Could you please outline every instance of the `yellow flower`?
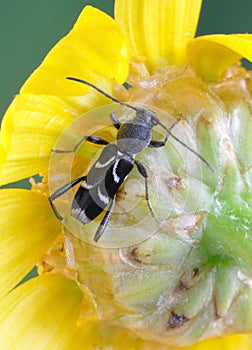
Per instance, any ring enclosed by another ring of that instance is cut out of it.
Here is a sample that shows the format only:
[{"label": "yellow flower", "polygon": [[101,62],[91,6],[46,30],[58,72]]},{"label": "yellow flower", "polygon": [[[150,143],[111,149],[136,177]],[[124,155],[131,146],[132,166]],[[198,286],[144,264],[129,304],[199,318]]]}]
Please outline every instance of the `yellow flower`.
[{"label": "yellow flower", "polygon": [[[65,80],[70,76],[87,80],[120,99],[129,99],[128,92],[121,85],[126,81],[137,87],[133,100],[154,104],[152,97],[146,98],[143,82],[165,73],[170,66],[169,75],[175,78],[182,70],[186,71],[186,79],[206,90],[205,84],[222,82],[217,86],[222,94],[221,85],[235,71],[237,79],[247,73],[240,66],[231,67],[244,57],[252,62],[252,34],[210,35],[194,38],[201,6],[201,0],[156,0],[117,0],[115,4],[115,20],[98,10],[89,6],[85,7],[74,27],[49,53],[41,65],[27,80],[5,114],[0,135],[0,181],[1,185],[39,174],[44,175],[42,184],[33,183],[32,190],[18,189],[2,189],[0,193],[1,258],[0,345],[1,349],[135,349],[175,349],[175,345],[183,345],[183,340],[176,341],[176,332],[162,344],[163,338],[152,337],[127,325],[127,317],[123,325],[117,320],[129,311],[123,304],[123,300],[141,300],[141,293],[135,293],[135,284],[140,285],[138,279],[133,280],[125,273],[123,282],[128,283],[126,293],[117,279],[117,297],[115,305],[108,304],[113,297],[110,285],[112,278],[107,271],[117,258],[114,252],[109,252],[109,262],[103,249],[89,246],[64,231],[51,208],[48,200],[47,175],[51,151],[64,129],[85,112],[110,102],[103,96],[83,85]],[[194,350],[219,349],[236,350],[251,349],[252,336],[239,334],[216,339],[204,340],[188,348]],[[193,87],[189,96],[184,95],[184,104],[178,112],[185,112],[190,102],[197,111],[201,108],[205,96],[196,97]],[[157,284],[150,273],[147,279],[150,287],[149,298],[160,297],[163,292],[160,287],[162,279],[169,278],[166,269]],[[37,263],[41,275],[13,289],[25,276]],[[174,86],[179,96],[184,93],[183,86],[176,82]],[[252,331],[246,319],[240,331]],[[250,255],[243,255],[244,266],[250,262]],[[191,340],[191,344],[205,336],[200,333]],[[240,318],[245,304],[236,313]],[[187,322],[178,316],[174,322]],[[248,150],[241,162],[245,163]],[[247,74],[246,81],[251,80],[251,75]],[[107,261],[108,267],[100,268]],[[214,160],[214,152],[208,157]],[[222,300],[217,301],[224,308]],[[92,262],[100,260],[98,265]]]}]

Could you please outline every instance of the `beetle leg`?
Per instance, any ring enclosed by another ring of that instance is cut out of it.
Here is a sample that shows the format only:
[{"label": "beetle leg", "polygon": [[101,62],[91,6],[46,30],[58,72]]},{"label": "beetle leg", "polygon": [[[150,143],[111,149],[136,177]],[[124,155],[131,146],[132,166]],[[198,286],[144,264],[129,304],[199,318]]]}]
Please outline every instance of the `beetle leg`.
[{"label": "beetle leg", "polygon": [[76,152],[79,147],[80,146],[82,142],[87,141],[94,144],[99,145],[105,145],[109,144],[109,142],[97,136],[84,136],[74,147],[72,150],[65,150],[53,149],[52,152],[59,153],[72,153]]},{"label": "beetle leg", "polygon": [[[167,142],[170,135],[171,130],[181,121],[182,117],[180,117],[182,116],[178,117],[168,130],[168,132],[165,137],[164,141],[161,141],[151,140],[149,145],[148,146],[148,147],[157,148],[165,146]],[[161,122],[160,125],[162,126]]]},{"label": "beetle leg", "polygon": [[116,129],[120,129],[121,125],[120,121],[119,121],[115,115],[115,112],[112,112],[110,115],[111,120],[113,124],[113,125]]},{"label": "beetle leg", "polygon": [[62,216],[59,214],[54,204],[53,205],[53,200],[54,200],[59,197],[65,193],[73,187],[79,183],[85,181],[87,177],[86,176],[82,176],[78,178],[63,186],[56,191],[48,198],[51,206],[57,218],[61,221],[63,220]]},{"label": "beetle leg", "polygon": [[152,140],[151,141],[148,146],[148,147],[157,148],[165,146],[165,145],[167,141],[168,140],[164,141],[160,141]]},{"label": "beetle leg", "polygon": [[142,163],[139,163],[141,162],[134,160],[136,161],[134,161],[140,174],[144,177],[145,181],[145,199],[147,203],[149,210],[153,218],[157,221],[159,221],[159,220],[152,207],[149,199],[148,182],[148,174],[145,168]]},{"label": "beetle leg", "polygon": [[87,176],[82,176],[78,178],[65,185],[60,188],[49,197],[49,200],[52,201],[61,196],[68,191],[68,190],[76,185],[81,182],[86,180]]},{"label": "beetle leg", "polygon": [[97,242],[99,242],[98,241],[102,235],[107,226],[108,222],[113,211],[116,196],[114,196],[105,215],[102,220],[98,228],[94,237],[94,241]]}]

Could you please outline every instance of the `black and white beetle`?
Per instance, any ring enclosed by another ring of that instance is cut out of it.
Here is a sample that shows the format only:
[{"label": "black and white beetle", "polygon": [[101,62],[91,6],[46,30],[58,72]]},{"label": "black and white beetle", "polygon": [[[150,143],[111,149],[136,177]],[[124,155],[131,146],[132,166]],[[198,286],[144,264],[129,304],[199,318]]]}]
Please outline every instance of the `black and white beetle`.
[{"label": "black and white beetle", "polygon": [[[94,85],[84,80],[71,77],[66,78],[68,79],[85,84],[95,89],[113,101],[119,104],[130,108],[135,111],[135,116],[125,123],[121,124],[112,111],[110,117],[113,125],[118,130],[115,144],[112,144],[105,140],[97,136],[84,136],[71,151],[53,150],[59,153],[75,152],[83,141],[87,141],[99,145],[105,146],[98,159],[91,168],[87,175],[80,177],[61,187],[48,198],[57,217],[61,220],[64,220],[57,211],[53,201],[78,184],[82,182],[74,197],[71,209],[71,215],[84,225],[93,220],[103,211],[108,208],[93,238],[96,243],[100,239],[107,225],[113,210],[117,192],[123,182],[131,171],[135,164],[139,172],[145,178],[145,199],[152,216],[157,219],[149,201],[148,188],[148,175],[146,170],[142,163],[136,160],[135,156],[147,147],[159,148],[166,145],[169,135],[197,156],[208,166],[211,171],[214,171],[211,165],[199,154],[174,135],[171,130],[181,119],[177,119],[169,129],[159,121],[154,111],[149,110],[120,101],[109,95]],[[167,132],[164,141],[152,140],[152,129],[159,125]]]}]

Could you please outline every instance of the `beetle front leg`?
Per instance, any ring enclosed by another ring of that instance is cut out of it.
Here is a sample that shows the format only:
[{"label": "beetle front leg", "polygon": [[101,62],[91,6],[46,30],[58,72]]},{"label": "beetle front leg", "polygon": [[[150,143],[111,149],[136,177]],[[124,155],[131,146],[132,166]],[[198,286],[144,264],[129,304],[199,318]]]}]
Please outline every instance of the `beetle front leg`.
[{"label": "beetle front leg", "polygon": [[74,148],[70,150],[66,150],[52,149],[52,152],[59,153],[75,153],[81,144],[85,141],[87,141],[94,144],[99,145],[105,145],[109,144],[109,142],[97,136],[84,136],[74,147]]},{"label": "beetle front leg", "polygon": [[115,112],[113,112],[110,114],[110,118],[114,127],[119,130],[121,126],[121,123],[120,122],[115,115]]},{"label": "beetle front leg", "polygon": [[164,141],[161,141],[151,140],[149,145],[147,146],[150,147],[155,148],[159,148],[165,146],[167,142],[170,135],[171,130],[181,121],[182,117],[183,116],[181,116],[176,119],[176,120],[171,126],[168,130],[168,132],[165,137]]}]

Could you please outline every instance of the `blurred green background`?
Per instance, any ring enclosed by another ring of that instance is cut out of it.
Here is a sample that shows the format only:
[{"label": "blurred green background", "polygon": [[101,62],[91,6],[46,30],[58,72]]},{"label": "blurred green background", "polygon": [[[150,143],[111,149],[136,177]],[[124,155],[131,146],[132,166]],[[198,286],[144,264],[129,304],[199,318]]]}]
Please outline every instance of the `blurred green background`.
[{"label": "blurred green background", "polygon": [[[8,1],[1,1],[0,20],[0,40],[1,44],[0,59],[0,73],[1,85],[0,92],[0,117],[2,116],[11,101],[25,80],[40,63],[52,46],[63,36],[67,33],[74,23],[80,12],[83,7],[88,4],[99,8],[113,15],[113,0],[45,0],[41,1],[31,0],[10,0]],[[204,0],[198,31],[198,35],[213,33],[252,32],[252,22],[251,18],[252,10],[252,0]]]}]

